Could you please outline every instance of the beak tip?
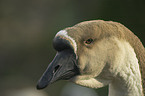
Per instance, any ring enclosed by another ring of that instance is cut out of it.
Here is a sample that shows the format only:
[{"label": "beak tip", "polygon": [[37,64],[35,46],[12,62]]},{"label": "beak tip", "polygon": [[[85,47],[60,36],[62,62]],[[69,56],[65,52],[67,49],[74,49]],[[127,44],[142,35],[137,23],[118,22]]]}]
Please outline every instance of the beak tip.
[{"label": "beak tip", "polygon": [[44,88],[48,86],[46,85],[42,85],[38,83],[36,87],[38,90],[44,89]]}]

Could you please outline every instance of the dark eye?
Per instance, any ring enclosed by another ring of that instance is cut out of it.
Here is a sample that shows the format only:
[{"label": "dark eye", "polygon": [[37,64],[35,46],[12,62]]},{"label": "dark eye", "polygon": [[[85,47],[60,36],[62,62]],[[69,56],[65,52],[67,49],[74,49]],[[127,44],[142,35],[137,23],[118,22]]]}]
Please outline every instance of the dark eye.
[{"label": "dark eye", "polygon": [[86,40],[85,43],[87,44],[91,44],[93,41],[93,39],[89,38],[91,39]]}]

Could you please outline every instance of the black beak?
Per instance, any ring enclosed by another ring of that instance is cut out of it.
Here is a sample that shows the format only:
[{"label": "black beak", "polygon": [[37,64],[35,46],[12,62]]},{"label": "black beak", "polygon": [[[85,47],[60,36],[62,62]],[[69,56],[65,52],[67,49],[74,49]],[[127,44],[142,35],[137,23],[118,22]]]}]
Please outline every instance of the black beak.
[{"label": "black beak", "polygon": [[52,62],[51,62],[46,70],[38,82],[37,87],[37,89],[42,89],[46,87],[47,87],[47,85],[52,83],[58,80],[67,80],[79,74],[79,70],[76,63],[77,59],[76,61],[76,54],[72,51],[74,50],[67,49],[59,52],[58,52]]}]

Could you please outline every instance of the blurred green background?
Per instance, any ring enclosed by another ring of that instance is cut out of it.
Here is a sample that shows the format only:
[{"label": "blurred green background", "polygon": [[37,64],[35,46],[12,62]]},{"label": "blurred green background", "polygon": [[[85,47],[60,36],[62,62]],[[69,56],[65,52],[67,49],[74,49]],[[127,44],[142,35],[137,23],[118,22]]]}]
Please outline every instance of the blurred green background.
[{"label": "blurred green background", "polygon": [[[120,22],[134,32],[141,40],[145,45],[144,31],[145,33],[145,0],[0,0],[0,96],[8,96],[8,93],[14,90],[18,90],[26,88],[34,88],[34,91],[38,80],[44,71],[55,55],[56,51],[52,48],[52,42],[53,38],[58,31],[83,21],[99,19],[115,21]],[[60,96],[63,87],[68,81],[59,81],[47,87],[44,91],[51,96]],[[101,95],[106,96],[107,92],[107,88],[102,88],[96,91]]]}]

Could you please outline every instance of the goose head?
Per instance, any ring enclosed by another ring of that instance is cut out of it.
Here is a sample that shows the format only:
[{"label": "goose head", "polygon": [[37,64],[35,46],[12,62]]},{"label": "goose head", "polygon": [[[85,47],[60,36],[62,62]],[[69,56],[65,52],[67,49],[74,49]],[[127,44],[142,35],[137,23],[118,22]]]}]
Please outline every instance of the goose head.
[{"label": "goose head", "polygon": [[[117,96],[137,96],[139,94],[144,94],[143,93],[143,84],[142,80],[144,77],[142,76],[144,67],[142,63],[141,58],[145,57],[144,55],[140,54],[136,45],[137,43],[141,51],[145,54],[144,48],[142,44],[138,38],[128,29],[121,24],[116,22],[99,20],[94,20],[92,21],[86,21],[78,24],[72,27],[67,28],[58,32],[54,38],[53,43],[54,48],[57,52],[56,56],[55,56],[53,61],[48,65],[48,67],[38,82],[37,87],[39,89],[43,89],[48,85],[58,80],[68,80],[80,85],[92,88],[99,88],[104,86],[109,85],[109,92],[110,96],[114,96],[121,93],[119,92],[125,92]],[[135,95],[133,95],[135,90],[139,93]],[[129,94],[131,95],[124,95]]]}]

